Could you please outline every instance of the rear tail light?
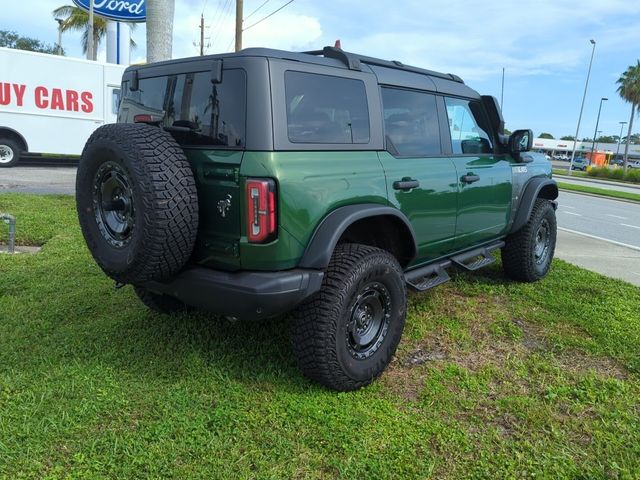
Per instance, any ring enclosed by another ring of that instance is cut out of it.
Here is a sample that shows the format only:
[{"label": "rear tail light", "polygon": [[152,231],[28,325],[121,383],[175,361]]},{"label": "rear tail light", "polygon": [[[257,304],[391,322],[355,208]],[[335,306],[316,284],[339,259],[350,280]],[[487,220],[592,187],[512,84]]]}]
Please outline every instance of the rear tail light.
[{"label": "rear tail light", "polygon": [[268,179],[259,179],[251,178],[246,181],[245,187],[246,191],[247,219],[247,235],[249,243],[265,243],[274,239],[277,235],[275,186],[274,180]]}]

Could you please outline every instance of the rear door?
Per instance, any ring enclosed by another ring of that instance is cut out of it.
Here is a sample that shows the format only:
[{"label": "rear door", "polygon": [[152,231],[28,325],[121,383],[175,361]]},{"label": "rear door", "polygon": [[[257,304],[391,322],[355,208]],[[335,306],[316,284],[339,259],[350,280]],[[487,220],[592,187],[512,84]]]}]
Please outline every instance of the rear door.
[{"label": "rear door", "polygon": [[449,126],[447,141],[451,142],[452,160],[457,171],[458,209],[455,238],[455,249],[460,250],[497,237],[504,233],[509,219],[512,189],[510,160],[504,155],[494,154],[494,136],[491,131],[486,113],[479,100],[450,97],[443,97]]},{"label": "rear door", "polygon": [[457,178],[453,161],[448,154],[444,154],[441,141],[442,131],[438,113],[437,98],[434,94],[418,90],[382,87],[381,91],[383,107],[387,151],[378,154],[386,174],[389,201],[405,214],[413,226],[418,244],[418,251],[414,266],[445,255],[453,249],[456,223],[457,197]]}]

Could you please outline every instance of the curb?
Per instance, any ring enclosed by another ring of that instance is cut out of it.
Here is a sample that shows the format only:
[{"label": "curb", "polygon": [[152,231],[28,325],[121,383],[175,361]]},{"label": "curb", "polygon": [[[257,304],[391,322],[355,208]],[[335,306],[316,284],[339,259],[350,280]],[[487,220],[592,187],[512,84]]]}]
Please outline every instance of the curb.
[{"label": "curb", "polygon": [[640,185],[630,182],[622,182],[610,181],[602,179],[589,177],[576,177],[568,175],[557,174],[553,174],[554,178],[558,177],[559,178],[575,180],[612,186],[618,186],[628,188],[632,188],[640,190]]}]

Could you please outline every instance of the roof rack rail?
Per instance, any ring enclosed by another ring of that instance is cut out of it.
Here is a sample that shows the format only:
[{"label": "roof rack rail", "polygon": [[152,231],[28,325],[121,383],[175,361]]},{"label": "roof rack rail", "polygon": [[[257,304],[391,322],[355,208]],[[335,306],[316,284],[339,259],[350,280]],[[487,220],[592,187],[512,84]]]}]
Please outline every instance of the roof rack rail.
[{"label": "roof rack rail", "polygon": [[417,73],[428,75],[454,81],[460,83],[464,83],[462,79],[458,76],[453,74],[447,74],[410,66],[406,65],[399,61],[395,60],[391,61],[379,59],[372,57],[363,56],[347,52],[335,47],[327,46],[320,50],[301,52],[303,53],[318,56],[322,55],[327,58],[333,58],[340,61],[351,70],[355,70],[362,71],[361,63]]},{"label": "roof rack rail", "polygon": [[359,58],[355,55],[344,51],[341,49],[334,47],[327,46],[321,50],[302,52],[303,53],[317,56],[321,55],[327,58],[331,58],[336,59],[340,61],[347,66],[350,70],[354,70],[361,71],[361,66]]}]

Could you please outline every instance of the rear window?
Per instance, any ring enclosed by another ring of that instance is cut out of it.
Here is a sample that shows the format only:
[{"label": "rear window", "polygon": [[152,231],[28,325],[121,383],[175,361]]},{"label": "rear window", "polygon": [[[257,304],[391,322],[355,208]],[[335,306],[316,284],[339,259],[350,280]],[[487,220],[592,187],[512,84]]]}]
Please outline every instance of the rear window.
[{"label": "rear window", "polygon": [[234,148],[241,148],[245,146],[246,124],[246,73],[239,69],[224,70],[222,83],[211,83],[211,71],[143,79],[139,79],[139,90],[131,91],[125,87],[125,95],[122,100],[118,118],[118,122],[135,122],[135,115],[146,114],[154,116],[172,135],[181,145],[207,145]]},{"label": "rear window", "polygon": [[288,138],[291,143],[341,144],[368,143],[370,136],[369,116],[365,86],[361,80],[291,71],[286,71],[285,76]]}]

